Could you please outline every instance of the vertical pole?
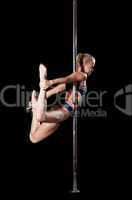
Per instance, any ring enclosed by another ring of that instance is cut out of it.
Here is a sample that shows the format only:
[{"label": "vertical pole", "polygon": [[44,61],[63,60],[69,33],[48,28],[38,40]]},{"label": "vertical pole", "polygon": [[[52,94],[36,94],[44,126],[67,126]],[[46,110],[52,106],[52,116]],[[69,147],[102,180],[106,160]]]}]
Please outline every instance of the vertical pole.
[{"label": "vertical pole", "polygon": [[[78,188],[77,177],[77,170],[78,160],[77,143],[77,110],[76,108],[73,116],[73,188],[72,192],[74,193],[78,193],[79,192]],[[76,70],[76,65],[77,49],[77,0],[73,0],[73,72],[77,71]],[[75,83],[73,86],[73,101],[76,106],[77,104],[77,97],[76,99],[77,93],[76,95],[77,91],[77,88]]]}]

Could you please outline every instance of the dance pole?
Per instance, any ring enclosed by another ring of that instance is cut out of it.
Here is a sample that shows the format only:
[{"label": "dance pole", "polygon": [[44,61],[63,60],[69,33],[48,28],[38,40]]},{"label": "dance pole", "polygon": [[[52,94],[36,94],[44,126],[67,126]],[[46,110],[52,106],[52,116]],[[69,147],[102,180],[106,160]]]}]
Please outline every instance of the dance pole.
[{"label": "dance pole", "polygon": [[[78,162],[78,153],[77,149],[78,151],[77,138],[77,110],[76,108],[73,116],[73,186],[72,193],[76,193],[80,192],[78,188],[77,178]],[[73,0],[73,72],[77,71],[76,70],[76,65],[77,49],[77,0]],[[76,106],[77,104],[77,100],[76,96],[77,98],[76,92],[77,94],[77,87],[75,83],[73,86],[73,101]]]}]

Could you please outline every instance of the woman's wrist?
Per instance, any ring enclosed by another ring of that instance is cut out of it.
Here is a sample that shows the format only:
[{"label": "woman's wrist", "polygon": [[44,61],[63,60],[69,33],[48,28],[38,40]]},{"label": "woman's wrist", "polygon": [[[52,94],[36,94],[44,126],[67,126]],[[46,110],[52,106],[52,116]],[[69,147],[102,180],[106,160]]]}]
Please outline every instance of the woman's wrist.
[{"label": "woman's wrist", "polygon": [[52,80],[49,80],[48,83],[48,87],[50,87],[54,85],[55,83],[54,82],[56,81]]}]

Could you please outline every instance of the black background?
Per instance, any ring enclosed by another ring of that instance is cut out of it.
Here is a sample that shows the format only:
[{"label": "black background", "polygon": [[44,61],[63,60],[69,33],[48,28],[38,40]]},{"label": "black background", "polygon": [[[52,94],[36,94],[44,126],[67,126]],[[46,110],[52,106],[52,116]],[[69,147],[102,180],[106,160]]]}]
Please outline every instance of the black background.
[{"label": "black background", "polygon": [[[106,198],[112,196],[115,191],[117,196],[125,194],[125,184],[129,175],[126,169],[130,166],[127,159],[129,144],[128,146],[129,136],[130,118],[118,111],[113,104],[113,96],[116,91],[129,84],[131,79],[130,67],[131,57],[129,47],[131,46],[130,35],[130,25],[129,27],[130,15],[128,9],[125,5],[105,4],[100,4],[81,1],[78,6],[78,51],[91,53],[97,59],[95,70],[88,83],[89,90],[96,90],[101,91],[106,90],[109,92],[105,100],[103,107],[107,112],[108,116],[105,118],[91,118],[79,119],[78,131],[79,145],[79,183],[82,193],[86,193],[89,198],[92,194],[93,199],[96,195],[99,197]],[[48,77],[51,78],[63,76],[72,72],[72,2],[68,1],[55,1],[53,2],[46,2],[42,5],[38,3],[34,4],[20,3],[13,3],[1,6],[1,10],[5,11],[1,14],[1,69],[0,88],[2,89],[5,85],[16,84],[25,85],[27,90],[38,89],[38,67],[40,63],[46,64],[48,68]],[[61,199],[74,197],[68,193],[72,187],[72,121],[71,119],[64,123],[55,134],[43,142],[33,146],[28,139],[28,135],[30,126],[31,116],[25,112],[25,108],[7,108],[0,104],[1,114],[1,142],[2,150],[5,154],[3,163],[7,161],[4,181],[8,183],[9,189],[13,186],[10,194],[16,196],[16,191],[25,196],[33,194],[38,200],[40,195],[45,199],[49,199],[50,195],[61,195]],[[14,92],[7,96],[10,100],[14,101]],[[80,194],[76,197],[80,200]],[[126,15],[123,11],[127,11]]]}]

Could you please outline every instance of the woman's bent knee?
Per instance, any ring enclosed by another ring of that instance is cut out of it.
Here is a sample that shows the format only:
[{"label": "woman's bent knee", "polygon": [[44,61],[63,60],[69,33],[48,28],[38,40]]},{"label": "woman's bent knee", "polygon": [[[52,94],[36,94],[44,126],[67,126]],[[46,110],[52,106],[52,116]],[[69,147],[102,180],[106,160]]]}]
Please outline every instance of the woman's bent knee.
[{"label": "woman's bent knee", "polygon": [[29,138],[32,143],[34,143],[34,144],[39,142],[39,141],[38,137],[36,133],[30,133]]}]

